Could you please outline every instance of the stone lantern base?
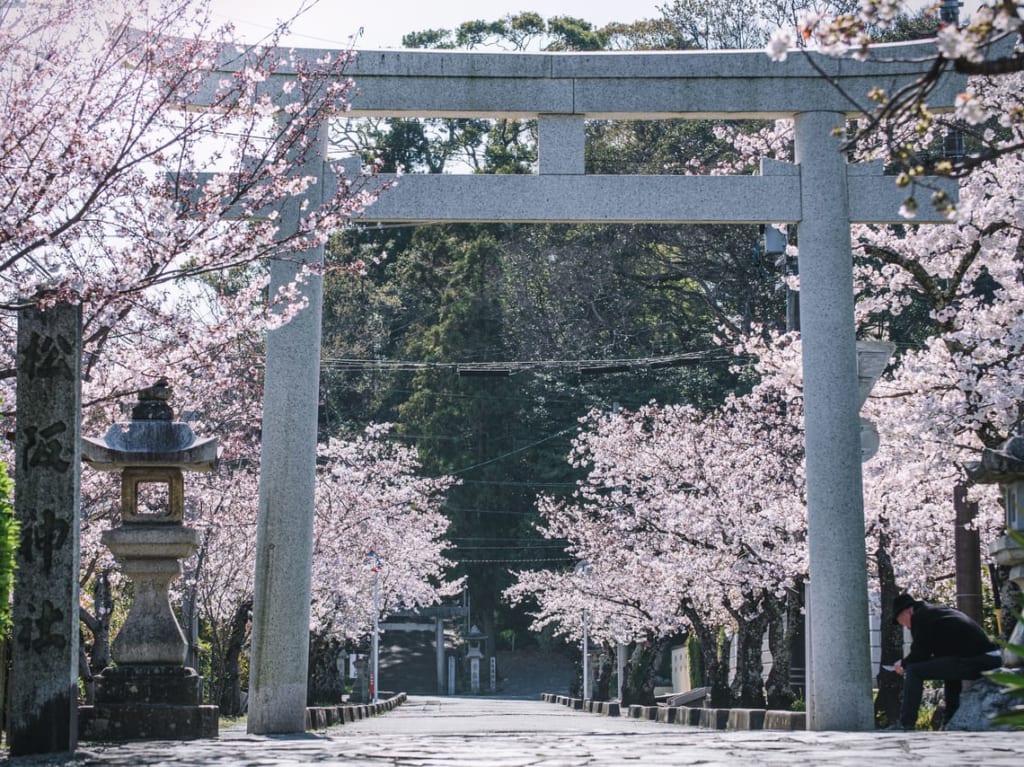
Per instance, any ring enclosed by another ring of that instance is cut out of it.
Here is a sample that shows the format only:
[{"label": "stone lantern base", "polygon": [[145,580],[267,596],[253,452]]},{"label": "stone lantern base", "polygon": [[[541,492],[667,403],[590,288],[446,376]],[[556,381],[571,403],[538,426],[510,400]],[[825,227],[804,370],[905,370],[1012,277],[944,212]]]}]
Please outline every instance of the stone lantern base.
[{"label": "stone lantern base", "polygon": [[96,705],[79,707],[79,731],[81,740],[116,741],[149,739],[182,740],[218,737],[218,706],[202,705],[202,678],[193,669],[179,666],[149,665],[127,665],[107,668],[96,677]]}]

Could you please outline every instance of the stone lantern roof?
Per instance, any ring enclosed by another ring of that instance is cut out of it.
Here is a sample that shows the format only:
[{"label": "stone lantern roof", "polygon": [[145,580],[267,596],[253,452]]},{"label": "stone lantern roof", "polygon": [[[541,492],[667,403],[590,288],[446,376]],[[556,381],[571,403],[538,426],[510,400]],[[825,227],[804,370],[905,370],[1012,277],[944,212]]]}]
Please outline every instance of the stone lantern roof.
[{"label": "stone lantern roof", "polygon": [[114,423],[101,439],[82,437],[82,460],[100,471],[120,471],[128,467],[174,467],[191,471],[211,471],[216,468],[218,448],[217,437],[198,438],[187,423],[173,420],[173,412],[168,402],[173,392],[166,379],[160,379],[151,386],[139,391],[137,404],[133,407],[131,421]]},{"label": "stone lantern roof", "polygon": [[1024,436],[1012,436],[996,449],[985,448],[982,452],[980,461],[966,464],[965,469],[970,479],[980,484],[1007,483],[1019,481],[1024,479]]}]

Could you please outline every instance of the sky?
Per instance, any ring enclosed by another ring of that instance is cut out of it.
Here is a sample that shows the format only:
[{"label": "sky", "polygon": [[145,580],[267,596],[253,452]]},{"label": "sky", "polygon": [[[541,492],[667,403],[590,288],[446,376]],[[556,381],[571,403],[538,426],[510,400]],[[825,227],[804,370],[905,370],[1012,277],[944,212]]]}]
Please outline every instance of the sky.
[{"label": "sky", "polygon": [[[409,32],[440,28],[453,29],[466,20],[480,19],[491,21],[526,11],[536,12],[546,19],[562,15],[581,18],[599,27],[614,21],[624,22],[661,17],[659,7],[671,4],[671,0],[519,0],[442,0],[438,3],[422,0],[246,0],[211,0],[215,24],[233,21],[239,35],[248,42],[255,42],[273,29],[277,22],[287,19],[304,5],[310,7],[293,25],[293,33],[283,41],[291,46],[313,48],[348,48],[353,36],[362,31],[355,49],[401,48],[401,37]],[[979,5],[978,0],[962,0],[964,17]],[[917,0],[917,6],[936,0]]]},{"label": "sky", "polygon": [[[440,28],[451,29],[468,20],[479,19],[491,21],[526,11],[536,12],[544,18],[563,15],[581,18],[599,27],[613,21],[625,22],[661,16],[658,7],[666,4],[667,0],[495,0],[444,0],[437,2],[422,0],[320,0],[293,25],[294,33],[285,40],[290,46],[315,48],[339,48],[348,46],[352,36],[362,30],[356,49],[399,48],[403,35],[415,31]],[[233,20],[239,35],[253,43],[273,28],[276,22],[290,17],[302,4],[302,0],[212,0],[215,24]]]}]

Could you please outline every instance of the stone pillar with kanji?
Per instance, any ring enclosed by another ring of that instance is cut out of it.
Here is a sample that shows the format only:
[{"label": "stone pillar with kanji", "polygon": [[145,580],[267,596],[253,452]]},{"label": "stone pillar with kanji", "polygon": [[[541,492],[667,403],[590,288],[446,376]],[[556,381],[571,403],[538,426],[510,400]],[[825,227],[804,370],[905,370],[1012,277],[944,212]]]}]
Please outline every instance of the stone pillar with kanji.
[{"label": "stone pillar with kanji", "polygon": [[18,317],[15,458],[15,518],[20,526],[12,610],[13,642],[11,655],[9,744],[11,756],[73,751],[77,745],[78,613],[81,371],[81,306],[63,302],[47,305],[45,296],[39,296],[39,303],[20,310]]}]

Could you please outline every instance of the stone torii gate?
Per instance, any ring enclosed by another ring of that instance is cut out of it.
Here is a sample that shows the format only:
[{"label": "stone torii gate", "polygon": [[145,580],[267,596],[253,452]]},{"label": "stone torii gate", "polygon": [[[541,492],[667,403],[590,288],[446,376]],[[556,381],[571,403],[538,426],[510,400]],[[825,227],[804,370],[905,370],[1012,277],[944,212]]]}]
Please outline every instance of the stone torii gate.
[{"label": "stone torii gate", "polygon": [[[799,223],[810,577],[809,729],[865,730],[873,727],[860,447],[858,386],[850,223],[906,223],[897,213],[905,195],[877,164],[847,164],[837,132],[852,111],[845,93],[862,96],[874,85],[893,92],[924,74],[933,44],[877,47],[866,63],[815,56],[816,68],[800,54],[773,64],[762,51],[606,53],[491,53],[403,50],[360,52],[348,72],[361,90],[350,106],[355,116],[519,118],[539,120],[539,173],[534,175],[405,175],[368,208],[364,220],[385,222]],[[320,332],[320,287],[314,283],[307,289],[311,307],[299,319],[271,332],[268,340],[248,727],[254,733],[298,732],[304,728]],[[736,177],[586,175],[584,171],[584,120],[794,118],[796,162],[763,161],[760,175]],[[930,97],[932,108],[950,107],[964,80],[947,77]],[[321,172],[321,194],[329,195],[338,182],[329,171],[311,167],[306,172]],[[295,269],[278,262],[272,270],[272,292]],[[924,204],[915,221],[925,223],[943,220]],[[290,76],[285,70],[265,84],[271,92]],[[325,51],[298,51],[298,58],[312,62]],[[305,260],[321,260],[322,249],[300,254]],[[935,181],[955,198],[956,184]],[[327,144],[321,131],[319,146],[324,159]]]}]

